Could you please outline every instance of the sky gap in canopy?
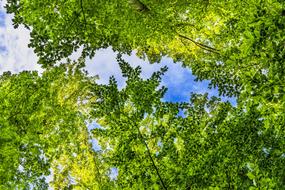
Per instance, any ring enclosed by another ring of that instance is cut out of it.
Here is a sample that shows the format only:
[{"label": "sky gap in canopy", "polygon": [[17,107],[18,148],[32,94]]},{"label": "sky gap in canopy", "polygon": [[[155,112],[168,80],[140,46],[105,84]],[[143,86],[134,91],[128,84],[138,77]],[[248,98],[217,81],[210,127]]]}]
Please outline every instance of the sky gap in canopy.
[{"label": "sky gap in canopy", "polygon": [[[22,26],[17,29],[13,28],[11,19],[13,15],[7,15],[3,7],[6,2],[0,1],[0,42],[1,40],[0,49],[0,72],[1,74],[6,71],[10,71],[13,73],[17,73],[26,70],[38,70],[40,73],[42,70],[39,65],[36,64],[37,58],[32,49],[27,47],[30,38],[29,35],[29,31]],[[124,55],[124,57],[132,66],[136,66],[140,65],[142,68],[142,76],[145,78],[149,77],[153,72],[159,70],[160,67],[167,65],[169,68],[162,81],[162,85],[166,86],[168,90],[164,98],[165,101],[177,102],[188,101],[191,93],[209,93],[209,96],[218,96],[217,89],[208,89],[208,85],[209,81],[195,82],[195,76],[192,75],[191,70],[182,67],[180,63],[173,64],[171,58],[164,58],[160,64],[149,64],[148,61],[144,61],[136,57],[134,51],[131,56]],[[99,75],[99,83],[107,83],[110,76],[114,75],[117,80],[120,87],[124,86],[124,81],[118,64],[114,64],[116,61],[116,53],[111,50],[111,48],[107,48],[98,51],[95,57],[91,60],[87,60],[86,65],[86,69],[90,75]],[[236,100],[234,98],[221,97],[223,101],[229,101],[234,105],[236,105]],[[75,58],[77,57],[76,53],[71,57]]]}]

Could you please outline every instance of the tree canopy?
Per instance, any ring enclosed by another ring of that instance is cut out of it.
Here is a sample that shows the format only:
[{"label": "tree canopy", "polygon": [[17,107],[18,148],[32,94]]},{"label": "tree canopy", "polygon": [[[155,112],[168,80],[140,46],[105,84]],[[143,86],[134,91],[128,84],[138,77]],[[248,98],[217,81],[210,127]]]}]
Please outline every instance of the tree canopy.
[{"label": "tree canopy", "polygon": [[[39,58],[39,62],[45,69],[43,74],[28,71],[17,74],[5,73],[0,77],[0,189],[46,189],[50,187],[57,189],[285,189],[285,183],[285,90],[284,86],[285,28],[285,3],[281,0],[252,0],[236,1],[200,0],[160,1],[138,0],[121,1],[55,0],[7,0],[6,8],[8,13],[14,13],[14,27],[22,24],[30,29],[31,39],[30,44]],[[129,53],[134,50],[140,58],[147,59],[151,62],[159,62],[163,56],[167,56],[191,69],[198,80],[210,79],[210,87],[218,87],[220,95],[233,96],[238,100],[236,106],[205,94],[192,94],[188,102],[175,103],[162,100],[168,88],[161,86],[161,77],[167,70],[166,66],[147,79],[141,79],[141,67],[133,68],[122,58],[122,54]],[[108,85],[97,84],[96,77],[89,77],[84,69],[84,62],[87,57],[93,57],[98,49],[110,47],[118,52],[117,61],[127,82],[125,88],[119,89],[115,78],[111,77]],[[78,61],[60,62],[82,48],[82,56]],[[98,141],[100,148],[95,150],[93,141]],[[94,128],[89,127],[94,122],[100,125]],[[118,170],[118,175],[111,177],[114,170]]]},{"label": "tree canopy", "polygon": [[190,67],[199,80],[207,79],[212,81],[211,86],[218,86],[221,94],[233,96],[237,96],[244,87],[245,83],[255,80],[262,84],[264,76],[267,80],[278,76],[279,80],[283,80],[282,73],[284,69],[281,63],[284,56],[284,25],[285,21],[283,0],[251,0],[237,1],[203,0],[157,1],[141,0],[119,1],[95,1],[81,0],[67,1],[51,0],[47,1],[29,0],[8,0],[6,7],[9,13],[15,13],[14,22],[15,26],[22,24],[31,29],[31,41],[30,46],[34,48],[43,66],[53,65],[55,61],[60,60],[82,47],[84,56],[93,56],[97,49],[111,46],[115,50],[125,53],[135,49],[140,57],[146,57],[152,62],[159,61],[162,56],[168,56],[177,61],[182,61],[184,65]]}]

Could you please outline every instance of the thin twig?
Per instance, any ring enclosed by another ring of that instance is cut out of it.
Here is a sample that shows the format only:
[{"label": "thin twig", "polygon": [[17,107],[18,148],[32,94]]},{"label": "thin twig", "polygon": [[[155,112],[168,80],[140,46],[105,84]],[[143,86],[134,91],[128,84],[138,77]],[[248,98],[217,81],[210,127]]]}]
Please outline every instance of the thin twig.
[{"label": "thin twig", "polygon": [[[78,18],[78,15],[75,14],[75,16],[68,26],[65,27],[64,32],[64,36],[66,37],[68,33],[69,33],[71,28],[72,28],[73,24],[75,23]],[[68,21],[70,19],[67,19],[67,23]]]},{"label": "thin twig", "polygon": [[83,5],[83,4],[82,0],[80,0],[80,4],[81,10],[83,14],[84,24],[85,26],[85,30],[87,28],[87,24],[84,10]]},{"label": "thin twig", "polygon": [[136,127],[141,138],[141,139],[145,145],[147,149],[148,155],[151,161],[153,166],[155,169],[157,174],[164,189],[167,190],[166,186],[163,181],[158,169],[157,166],[156,166],[154,161],[151,155],[150,150],[145,140],[138,127],[137,125]]},{"label": "thin twig", "polygon": [[184,38],[182,39],[186,39],[190,41],[196,45],[196,46],[200,47],[200,48],[205,50],[208,51],[218,54],[219,54],[218,50],[209,46],[205,45],[195,41],[195,40],[192,39],[186,36],[182,35],[178,33],[177,33],[179,37]]}]

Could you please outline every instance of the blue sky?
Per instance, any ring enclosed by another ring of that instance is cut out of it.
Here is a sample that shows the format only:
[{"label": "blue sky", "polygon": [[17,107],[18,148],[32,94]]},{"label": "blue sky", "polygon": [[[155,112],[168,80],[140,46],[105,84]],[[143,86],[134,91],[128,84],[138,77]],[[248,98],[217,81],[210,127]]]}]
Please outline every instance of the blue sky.
[{"label": "blue sky", "polygon": [[0,12],[0,27],[4,27],[5,25],[5,13],[4,12]]},{"label": "blue sky", "polygon": [[[142,60],[137,57],[134,51],[130,56],[126,55],[122,57],[134,67],[137,66],[142,66],[142,72],[141,76],[144,78],[150,77],[153,72],[158,71],[161,67],[166,66],[168,67],[168,71],[165,74],[162,79],[162,85],[166,86],[168,90],[164,98],[165,101],[180,102],[184,101],[188,101],[191,93],[207,93],[211,96],[218,96],[218,89],[208,89],[209,81],[196,82],[194,81],[195,77],[189,68],[184,68],[181,63],[175,63],[169,58],[163,58],[161,63],[157,63],[151,64],[147,61]],[[121,74],[119,66],[116,62],[116,54],[109,47],[108,49],[100,50],[98,51],[93,59],[87,60],[86,64],[86,68],[90,75],[99,75],[100,79],[98,82],[104,84],[108,83],[109,77],[113,75],[118,81],[118,85],[123,88],[125,81]],[[235,99],[233,98],[221,97],[223,101],[229,101],[235,105]]]},{"label": "blue sky", "polygon": [[[11,15],[6,15],[5,11],[3,7],[4,3],[0,1],[1,8],[0,9],[0,74],[7,70],[16,73],[25,70],[37,70],[41,72],[42,70],[39,65],[36,64],[37,58],[32,49],[28,48],[27,46],[29,42],[29,31],[23,27],[16,29],[13,28],[11,20]],[[191,92],[198,93],[203,93],[208,92],[210,96],[217,95],[217,89],[209,89],[207,88],[209,81],[198,82],[194,82],[195,76],[192,75],[190,68],[183,68],[180,63],[175,63],[169,58],[164,58],[160,64],[150,64],[146,61],[136,58],[135,52],[130,56],[123,56],[132,66],[136,66],[140,65],[142,68],[142,77],[147,78],[155,71],[159,70],[163,66],[168,66],[168,71],[164,76],[161,84],[169,88],[164,99],[166,101],[180,102],[181,101],[188,101]],[[87,61],[86,68],[90,75],[99,75],[100,78],[99,83],[107,83],[110,76],[114,75],[117,80],[120,87],[124,87],[124,80],[122,77],[119,67],[115,60],[116,54],[109,48],[107,49],[98,51],[93,59]],[[229,100],[234,104],[236,100],[223,97],[222,100]],[[75,58],[79,55],[75,53],[70,57]]]}]

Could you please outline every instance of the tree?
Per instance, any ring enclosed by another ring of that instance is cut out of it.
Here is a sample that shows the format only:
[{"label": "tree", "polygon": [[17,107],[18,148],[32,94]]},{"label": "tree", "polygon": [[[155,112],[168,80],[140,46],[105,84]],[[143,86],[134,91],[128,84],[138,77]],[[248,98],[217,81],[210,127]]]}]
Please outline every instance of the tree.
[{"label": "tree", "polygon": [[[41,77],[26,73],[17,76],[3,75],[1,96],[3,117],[1,127],[4,135],[1,140],[1,174],[3,187],[27,187],[31,184],[35,184],[42,188],[47,187],[42,176],[48,174],[50,167],[55,173],[54,188],[117,189],[276,189],[284,189],[284,121],[284,43],[284,4],[282,0],[209,1],[150,1],[146,0],[116,1],[89,1],[85,0],[63,1],[9,0],[6,7],[8,12],[15,14],[14,21],[15,26],[22,24],[31,29],[31,44],[40,59],[39,63],[49,70]],[[109,46],[121,53],[128,53],[135,49],[140,57],[146,57],[152,62],[158,61],[165,55],[190,67],[199,80],[210,79],[212,88],[217,86],[221,95],[236,96],[238,104],[234,107],[215,98],[194,94],[189,102],[173,103],[160,101],[167,89],[159,87],[161,76],[167,69],[163,68],[146,81],[140,78],[140,68],[131,68],[119,55],[118,59],[123,74],[127,79],[127,86],[119,91],[115,79],[111,77],[109,85],[99,85],[79,70],[82,64],[74,70],[72,65],[52,68],[58,60],[66,57],[83,46],[83,57],[92,57],[97,49]],[[102,127],[93,131],[93,137],[98,140],[103,150],[95,152],[89,143],[90,138],[84,122],[86,119],[96,120]],[[17,80],[21,81],[20,89],[27,89],[14,94],[9,87],[18,84]],[[116,179],[111,179],[108,172],[113,168],[117,168],[119,172]],[[23,134],[26,144],[19,138]],[[63,88],[61,84],[67,84],[68,88]],[[47,155],[41,158],[42,151]],[[32,76],[37,78],[35,84]],[[64,143],[57,140],[65,139]]]},{"label": "tree", "polygon": [[247,0],[239,2],[233,1],[207,1],[203,0],[187,1],[150,1],[146,0],[116,1],[90,1],[84,0],[68,1],[8,0],[6,6],[8,13],[15,13],[14,22],[15,26],[22,24],[32,29],[30,46],[34,48],[40,59],[39,63],[46,67],[53,64],[57,61],[68,56],[83,46],[83,55],[92,57],[97,49],[110,46],[121,53],[128,53],[132,50],[137,50],[137,54],[141,57],[147,57],[152,62],[159,61],[162,56],[169,56],[175,61],[182,61],[185,66],[189,66],[197,77],[197,80],[211,79],[211,87],[219,87],[220,94],[232,96],[238,96],[248,81],[258,80],[259,83],[270,80],[277,76],[281,79],[283,69],[282,58],[284,54],[284,31],[283,1],[277,0],[264,1],[260,0]]},{"label": "tree", "polygon": [[144,80],[140,78],[140,67],[132,68],[123,60],[119,57],[119,63],[123,74],[127,79],[127,86],[119,91],[115,81],[111,77],[109,85],[96,85],[93,90],[100,101],[93,104],[93,116],[103,128],[93,130],[94,137],[98,139],[102,147],[103,159],[111,167],[118,168],[119,174],[115,182],[117,189],[252,189],[281,189],[285,187],[284,180],[284,152],[283,126],[284,121],[283,106],[276,109],[252,103],[256,97],[247,97],[249,101],[237,107],[232,107],[228,102],[224,103],[215,97],[208,99],[207,95],[193,94],[189,102],[180,103],[160,102],[165,92],[165,87],[158,89],[162,74],[165,72],[165,68],[158,72],[153,74],[151,78]]},{"label": "tree", "polygon": [[[71,63],[59,66],[45,71],[41,77],[34,72],[24,72],[17,75],[5,74],[1,76],[1,153],[1,188],[13,188],[26,189],[32,186],[38,189],[46,189],[48,185],[46,181],[48,175],[53,178],[49,186],[59,189],[65,188],[76,189],[216,189],[224,188],[233,189],[284,189],[284,178],[284,105],[278,97],[268,100],[268,94],[254,95],[247,94],[246,101],[241,97],[238,106],[234,107],[227,102],[222,102],[216,97],[209,98],[205,95],[193,94],[189,102],[179,103],[165,102],[161,100],[166,91],[166,87],[160,87],[161,76],[167,69],[163,68],[146,80],[140,78],[140,67],[132,68],[118,55],[118,61],[122,70],[123,76],[127,78],[127,86],[119,91],[114,77],[110,79],[110,85],[100,85],[91,77],[87,77],[85,73],[80,70],[82,63]],[[87,120],[96,121],[101,127],[93,130],[91,135],[88,131],[86,124]],[[98,140],[101,146],[101,150],[96,152],[89,142],[94,138]],[[112,168],[118,169],[118,175],[114,180],[109,176]]]},{"label": "tree", "polygon": [[161,45],[168,44],[172,41],[178,42],[172,38],[177,35],[176,32],[180,27],[192,27],[190,23],[184,21],[184,17],[188,16],[189,7],[184,5],[190,4],[193,12],[193,14],[201,12],[197,7],[205,7],[206,3],[201,0],[194,1],[191,4],[186,0],[175,2],[168,1],[162,2],[132,0],[130,1],[108,1],[100,1],[92,2],[84,0],[72,1],[27,1],[11,0],[6,4],[7,12],[15,14],[14,23],[16,27],[21,23],[28,27],[32,27],[32,40],[30,45],[35,48],[36,52],[41,59],[41,64],[52,64],[56,61],[71,54],[75,50],[77,50],[80,46],[84,46],[84,54],[92,56],[97,49],[111,46],[116,50],[124,52],[128,52],[134,49],[141,49],[144,53],[148,52],[150,60],[159,60],[162,54],[167,54]]},{"label": "tree", "polygon": [[[30,72],[26,71],[19,74],[12,74],[8,72],[2,75],[0,81],[0,100],[1,104],[0,111],[1,115],[0,128],[1,134],[0,141],[1,145],[0,154],[0,185],[1,189],[28,189],[32,186],[37,189],[47,189],[46,178],[51,178],[55,189],[61,189],[65,187],[73,186],[84,187],[88,185],[89,189],[99,188],[98,173],[102,172],[101,181],[104,181],[104,171],[97,157],[90,144],[90,138],[85,121],[87,117],[86,110],[88,107],[84,103],[86,100],[88,91],[86,90],[90,81],[80,69],[80,62],[77,64],[69,62],[69,64],[61,65],[44,72],[41,76],[34,72]],[[88,175],[87,171],[93,173],[86,178],[84,175]],[[72,177],[72,185],[70,181]]]}]

